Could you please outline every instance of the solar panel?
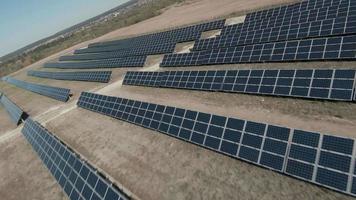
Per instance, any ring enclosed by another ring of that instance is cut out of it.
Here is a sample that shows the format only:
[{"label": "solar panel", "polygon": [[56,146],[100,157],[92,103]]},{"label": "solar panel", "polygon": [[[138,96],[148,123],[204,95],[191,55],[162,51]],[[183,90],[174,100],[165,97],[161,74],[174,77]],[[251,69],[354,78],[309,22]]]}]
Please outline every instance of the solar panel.
[{"label": "solar panel", "polygon": [[31,83],[15,79],[10,77],[6,77],[5,80],[6,82],[14,85],[25,90],[26,90],[55,99],[61,101],[66,102],[69,98],[70,94],[70,90],[65,88],[54,87],[50,86],[43,85]]},{"label": "solar panel", "polygon": [[[82,49],[75,50],[74,55],[70,56],[64,56],[59,59],[61,60],[82,60],[85,58],[96,59],[100,59],[120,57],[136,56],[145,55],[157,54],[170,53],[174,51],[175,47],[175,43],[170,43],[164,44],[160,44],[143,46],[131,47],[123,50],[121,46],[111,46],[97,47]],[[190,39],[193,40],[198,39],[200,35],[195,35]],[[86,55],[89,53],[95,53],[97,54],[92,54]]]},{"label": "solar panel", "polygon": [[33,148],[49,171],[59,184],[68,197],[72,200],[86,199],[115,200],[124,200],[129,198],[107,178],[101,174],[89,163],[84,160],[70,148],[59,139],[47,130],[37,122],[29,118],[25,121],[25,125],[22,131],[22,133]]},{"label": "solar panel", "polygon": [[98,47],[117,46],[118,49],[122,49],[136,47],[140,47],[149,45],[153,45],[169,43],[174,43],[181,42],[198,39],[200,36],[201,32],[211,30],[223,28],[225,24],[225,19],[221,19],[223,20],[218,20],[210,22],[199,24],[167,31],[150,34],[126,39],[111,41],[95,43],[89,44],[89,48]]},{"label": "solar panel", "polygon": [[197,71],[176,71],[154,72],[127,72],[123,82],[124,85],[135,85],[155,87],[160,87],[209,91],[214,91],[255,94],[278,96],[285,96],[318,99],[336,100],[343,101],[353,101],[355,86],[355,70],[347,69],[322,69],[280,70],[271,70],[219,70]]},{"label": "solar panel", "polygon": [[129,71],[128,73],[127,71],[123,82],[123,84],[128,85],[133,85],[150,86],[154,86],[158,87],[160,86],[160,82],[162,75],[162,73],[160,72],[133,72]]},{"label": "solar panel", "polygon": [[3,94],[1,94],[0,97],[0,102],[4,107],[10,116],[11,120],[17,125],[20,123],[22,118],[25,114],[19,106],[18,106],[13,102],[6,96]]},{"label": "solar panel", "polygon": [[247,63],[270,62],[301,61],[330,60],[356,60],[356,35],[352,35],[350,36],[343,36],[323,38],[289,41],[269,43],[233,47],[221,49],[217,49],[178,54],[166,54],[160,66],[163,67],[188,66],[222,64]]},{"label": "solar panel", "polygon": [[320,8],[326,8],[330,7],[341,6],[345,4],[347,5],[349,1],[333,0],[312,1],[308,0],[310,1],[304,1],[300,3],[298,3],[287,5],[282,5],[282,6],[264,10],[259,11],[247,14],[245,21],[246,22],[264,20],[262,19],[267,19],[273,17],[284,18],[297,13]]},{"label": "solar panel", "polygon": [[249,30],[242,32],[220,36],[213,38],[205,39],[197,41],[194,45],[193,51],[198,51],[207,49],[220,48],[224,48],[228,47],[245,45],[267,43],[272,42],[293,40],[317,37],[335,36],[339,35],[352,34],[356,33],[356,16],[351,16],[349,17],[341,17],[330,19],[310,22],[306,22],[294,24],[288,24],[283,26],[273,27],[268,27],[263,29],[253,30]]},{"label": "solar panel", "polygon": [[72,69],[83,69],[104,68],[112,68],[133,67],[143,67],[145,63],[146,59],[146,56],[138,56],[134,57],[128,57],[111,59],[99,60],[84,61],[78,62],[61,62],[45,63],[44,66],[46,68],[51,68]]},{"label": "solar panel", "polygon": [[101,82],[108,83],[110,80],[112,71],[88,71],[68,72],[55,72],[35,71],[31,70],[26,73],[30,76],[53,79],[63,80],[84,81],[97,82]]},{"label": "solar panel", "polygon": [[356,180],[355,165],[354,139],[340,137],[300,130],[296,130],[284,127],[222,116],[179,108],[121,98],[83,92],[77,103],[79,107],[103,114],[108,116],[151,129],[162,133],[232,157],[301,179],[344,193],[355,196],[353,180]]},{"label": "solar panel", "polygon": [[220,35],[214,38],[205,39],[197,41],[194,46],[193,50],[201,50],[215,48],[262,43],[280,41],[300,39],[311,37],[318,37],[354,33],[355,29],[355,21],[356,7],[348,1],[339,1],[338,3],[322,6],[323,5],[302,9],[297,12],[287,11],[289,12],[278,13],[279,11],[273,15],[269,13],[268,17],[255,20],[250,20],[246,18],[244,23],[236,24],[224,27]]}]

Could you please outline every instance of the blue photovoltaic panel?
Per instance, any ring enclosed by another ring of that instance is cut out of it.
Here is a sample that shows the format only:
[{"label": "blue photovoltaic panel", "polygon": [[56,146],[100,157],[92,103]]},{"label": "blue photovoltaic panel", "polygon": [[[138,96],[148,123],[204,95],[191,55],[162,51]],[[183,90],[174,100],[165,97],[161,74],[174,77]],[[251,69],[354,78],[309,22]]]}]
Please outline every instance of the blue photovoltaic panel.
[{"label": "blue photovoltaic panel", "polygon": [[350,169],[351,159],[351,157],[349,156],[341,155],[329,152],[322,151],[320,152],[319,163],[317,163],[321,166],[338,170],[348,173]]},{"label": "blue photovoltaic panel", "polygon": [[348,175],[341,173],[337,172],[322,168],[318,168],[317,172],[316,181],[317,182],[324,185],[337,189],[342,191],[346,191],[348,183]]},{"label": "blue photovoltaic panel", "polygon": [[349,9],[350,5],[346,3],[339,6],[335,6],[327,10],[323,8],[314,9],[308,11],[295,13],[286,17],[277,18],[273,17],[264,19],[257,22],[248,22],[226,26],[222,30],[221,34],[213,38],[198,40],[194,45],[193,50],[197,51],[201,50],[219,48],[223,48],[235,46],[254,44],[301,39],[317,37],[326,37],[356,33],[356,20],[355,15],[341,9]]},{"label": "blue photovoltaic panel", "polygon": [[259,153],[261,153],[257,150],[246,146],[241,146],[239,150],[239,155],[237,156],[241,159],[246,160],[250,162],[257,163],[258,161]]},{"label": "blue photovoltaic panel", "polygon": [[111,50],[108,47],[113,49],[120,50],[138,48],[153,46],[158,45],[176,43],[197,40],[195,39],[199,39],[202,32],[211,30],[220,29],[224,27],[225,23],[225,19],[221,19],[223,20],[218,20],[210,22],[199,24],[181,28],[151,34],[125,39],[95,43],[89,44],[89,48],[75,51],[75,53],[84,53],[92,50],[89,49],[102,50]]},{"label": "blue photovoltaic panel", "polygon": [[[335,149],[335,144],[345,143],[348,144],[349,139],[317,133],[299,130],[292,130],[286,127],[282,127],[216,115],[167,106],[133,100],[84,92],[80,96],[77,106],[90,110],[154,130],[197,145],[252,163],[320,185],[348,194],[354,195],[352,182],[354,175],[354,169],[350,169],[355,160],[353,155],[343,153],[347,148],[342,147],[341,150]],[[329,142],[331,137],[335,137],[335,143]],[[325,76],[328,74],[320,74],[320,76]],[[354,146],[352,142],[352,153]]]},{"label": "blue photovoltaic panel", "polygon": [[294,159],[302,161],[311,163],[315,163],[316,158],[317,150],[313,148],[309,148],[304,146],[293,144],[292,144],[290,148],[289,155],[289,157]]},{"label": "blue photovoltaic panel", "polygon": [[346,154],[352,155],[353,148],[354,144],[354,140],[347,138],[343,138],[331,136],[324,136],[323,139],[323,143],[322,148],[326,150],[333,151]]},{"label": "blue photovoltaic panel", "polygon": [[69,98],[70,94],[70,90],[65,88],[53,87],[44,85],[36,84],[18,80],[10,77],[6,77],[4,80],[8,83],[12,84],[23,89],[42,95],[61,101],[66,102]]},{"label": "blue photovoltaic panel", "polygon": [[128,85],[133,85],[150,86],[154,86],[158,87],[160,86],[161,72],[134,72],[128,71],[130,72],[127,72],[123,81],[123,84]]},{"label": "blue photovoltaic panel", "polygon": [[272,139],[265,138],[264,145],[263,149],[272,153],[279,154],[277,155],[282,155],[284,156],[286,152],[287,148],[287,142],[280,141]]},{"label": "blue photovoltaic panel", "polygon": [[110,71],[87,71],[67,72],[55,72],[35,71],[31,70],[26,73],[30,76],[34,76],[37,77],[55,79],[62,80],[83,81],[98,82],[102,82],[106,83],[110,81],[111,76],[112,72]]},{"label": "blue photovoltaic panel", "polygon": [[[329,19],[320,21],[312,22],[307,22],[295,24],[291,24],[283,26],[277,27],[272,27],[261,30],[249,30],[245,32],[237,34],[220,36],[213,38],[206,39],[200,40],[195,44],[193,50],[198,51],[209,49],[223,48],[246,45],[266,43],[271,42],[286,41],[298,39],[303,39],[315,37],[327,37],[346,34],[352,34],[356,33],[355,17],[339,17],[341,18]],[[294,34],[290,33],[291,31],[295,32]],[[333,24],[338,26],[332,27]],[[329,28],[329,24],[331,27]],[[316,54],[312,56],[316,56]]]},{"label": "blue photovoltaic panel", "polygon": [[353,99],[355,87],[355,70],[349,69],[304,69],[296,70],[236,70],[182,71],[148,72],[127,72],[123,84],[128,85],[135,85],[157,87],[162,87],[199,90],[244,93],[279,96],[286,96],[308,98],[333,100],[352,101]]},{"label": "blue photovoltaic panel", "polygon": [[348,60],[356,60],[356,35],[348,35],[346,36],[339,36],[320,38],[305,39],[289,41],[274,42],[224,48],[219,48],[208,50],[197,51],[188,53],[172,54],[166,54],[160,66],[163,67],[178,67],[204,65],[230,64],[245,63],[274,62],[299,61]]},{"label": "blue photovoltaic panel", "polygon": [[278,170],[282,171],[284,163],[284,157],[268,153],[264,152],[262,152],[260,163],[261,165],[266,166],[272,168],[276,170]]},{"label": "blue photovoltaic panel", "polygon": [[320,134],[318,133],[309,132],[300,130],[294,130],[294,132],[292,142],[296,144],[300,144],[305,146],[309,146],[312,147],[317,148],[319,143],[320,138]]},{"label": "blue photovoltaic panel", "polygon": [[50,68],[71,69],[84,69],[105,68],[114,68],[135,67],[143,67],[145,63],[146,59],[146,56],[138,56],[134,57],[130,57],[118,58],[99,60],[86,61],[74,62],[63,62],[45,63],[44,66],[46,68]]},{"label": "blue photovoltaic panel", "polygon": [[32,146],[47,168],[66,194],[71,200],[89,199],[108,200],[124,200],[128,199],[111,181],[104,177],[95,170],[95,168],[85,161],[70,148],[69,148],[61,141],[37,122],[36,122],[29,118],[25,121],[25,125],[21,132]]},{"label": "blue photovoltaic panel", "polygon": [[[95,60],[125,57],[134,56],[151,55],[156,54],[173,53],[175,48],[175,43],[167,43],[165,44],[153,44],[146,46],[139,46],[131,48],[125,49],[120,49],[123,47],[117,46],[112,46],[96,47],[76,50],[74,55],[60,57],[60,61],[83,60]],[[189,34],[192,40],[198,39],[198,34]]]},{"label": "blue photovoltaic panel", "polygon": [[18,106],[13,102],[6,96],[3,94],[1,94],[0,97],[0,102],[4,107],[9,114],[10,116],[12,121],[17,125],[22,122],[21,121],[21,120],[24,114],[24,113],[20,107]]},{"label": "blue photovoltaic panel", "polygon": [[293,135],[291,142],[288,158],[286,169],[286,173],[299,178],[305,179],[309,181],[313,181],[313,177],[317,155],[320,139],[320,134],[316,133],[299,130],[294,130]]},{"label": "blue photovoltaic panel", "polygon": [[299,178],[306,179],[304,180],[312,181],[314,169],[314,166],[303,162],[297,162],[299,161],[289,159],[287,165],[286,169],[286,173],[290,174]]}]

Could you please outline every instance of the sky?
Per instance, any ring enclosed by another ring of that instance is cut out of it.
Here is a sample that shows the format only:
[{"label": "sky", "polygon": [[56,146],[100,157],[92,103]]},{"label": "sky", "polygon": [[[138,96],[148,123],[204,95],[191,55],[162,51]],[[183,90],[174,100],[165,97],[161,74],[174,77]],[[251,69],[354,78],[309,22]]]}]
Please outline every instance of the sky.
[{"label": "sky", "polygon": [[0,57],[21,48],[38,40],[42,39],[71,26],[102,13],[128,1],[129,0],[0,0]]}]

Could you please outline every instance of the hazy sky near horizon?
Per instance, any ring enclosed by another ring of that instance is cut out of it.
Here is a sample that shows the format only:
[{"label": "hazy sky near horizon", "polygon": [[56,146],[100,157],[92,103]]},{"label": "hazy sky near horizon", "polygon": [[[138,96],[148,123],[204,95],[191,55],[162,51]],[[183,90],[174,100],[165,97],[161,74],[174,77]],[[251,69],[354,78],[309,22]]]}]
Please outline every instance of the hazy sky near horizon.
[{"label": "hazy sky near horizon", "polygon": [[0,2],[0,57],[23,47],[38,40],[49,36],[55,33],[106,11],[128,1],[129,0],[49,0],[4,0]]}]

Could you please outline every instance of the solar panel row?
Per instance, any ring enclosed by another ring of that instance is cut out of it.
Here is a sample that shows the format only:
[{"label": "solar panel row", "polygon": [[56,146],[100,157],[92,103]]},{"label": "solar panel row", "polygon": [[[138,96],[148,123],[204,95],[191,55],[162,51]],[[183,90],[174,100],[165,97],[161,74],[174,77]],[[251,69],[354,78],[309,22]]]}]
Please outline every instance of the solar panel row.
[{"label": "solar panel row", "polygon": [[351,16],[355,14],[353,9],[354,4],[348,1],[344,1],[339,4],[330,6],[320,7],[305,10],[297,12],[290,13],[286,13],[282,15],[278,15],[267,18],[251,21],[245,21],[246,24],[243,25],[244,29],[251,28],[253,30],[257,30],[254,28],[262,26],[266,28],[267,26],[260,24],[265,23],[271,26],[277,26],[286,25],[292,23],[297,23],[310,22],[320,20],[330,19],[338,17],[342,17]]},{"label": "solar panel row", "polygon": [[[94,46],[88,47],[90,48],[76,50],[74,53],[77,54],[90,53],[109,52],[116,51],[120,51],[119,55],[115,56],[123,56],[144,55],[153,54],[168,53],[173,52],[176,43],[196,40],[200,38],[201,30],[197,29],[198,30],[193,30],[189,32],[182,33],[178,33],[165,36],[165,38],[153,38],[147,39],[143,42],[135,43],[135,41],[130,42],[125,44],[115,44]],[[213,23],[216,24],[222,24],[223,27],[223,23]],[[135,38],[133,38],[129,40],[135,40]],[[225,22],[222,19],[221,22]],[[210,27],[212,28],[216,26]]]},{"label": "solar panel row", "polygon": [[[117,57],[121,57],[136,56],[154,54],[168,53],[173,52],[175,47],[175,43],[165,43],[163,44],[159,44],[143,46],[135,47],[124,49],[123,50],[121,46],[110,46],[100,47],[81,49],[75,50],[74,54],[70,57],[66,56],[61,57],[60,59],[63,60],[68,60],[68,58],[74,58],[79,57],[77,58],[87,57],[91,58],[93,56],[95,57],[91,59],[97,59],[97,57],[101,59],[104,58]],[[190,39],[193,40],[199,38],[199,36],[195,36]],[[108,57],[104,54],[108,54],[109,53],[114,54],[109,57]],[[96,55],[88,54],[86,53],[97,53]]]},{"label": "solar panel row", "polygon": [[351,34],[356,33],[356,16],[351,17],[345,17],[313,22],[308,22],[296,24],[291,24],[283,26],[272,28],[268,28],[256,31],[247,31],[242,33],[226,35],[222,37],[218,37],[201,40],[197,41],[194,46],[193,50],[196,51],[207,49],[218,48],[254,44],[273,42],[280,41],[284,41],[308,38],[319,37],[323,37],[340,35]]},{"label": "solar panel row", "polygon": [[177,71],[155,72],[127,72],[123,82],[124,85],[139,85],[143,86],[171,88],[188,89],[208,91],[217,91],[267,95],[299,97],[305,98],[322,99],[344,101],[354,101],[354,95],[356,81],[355,70],[339,69],[335,70],[331,69],[326,70],[312,69],[302,70],[221,70],[199,71]]},{"label": "solar panel row", "polygon": [[321,20],[334,19],[332,18],[342,17],[355,16],[356,9],[355,4],[345,1],[339,5],[336,5],[328,7],[321,7],[313,9],[300,12],[291,13],[281,16],[275,16],[254,21],[245,21],[244,23],[236,25],[224,27],[222,31],[222,35],[228,34],[248,31],[255,30],[259,30],[271,27],[275,27],[293,24],[308,22],[313,22]]},{"label": "solar panel row", "polygon": [[128,199],[110,180],[98,173],[94,167],[85,161],[70,148],[66,146],[63,142],[48,131],[38,123],[29,118],[25,122],[24,128],[22,129],[22,133],[33,148],[52,175],[56,180],[70,199],[73,200],[89,199],[94,200],[94,199],[103,200],[124,200]]},{"label": "solar panel row", "polygon": [[44,66],[46,68],[51,68],[72,69],[83,69],[104,68],[113,68],[134,67],[143,67],[145,63],[146,59],[146,56],[138,56],[134,57],[128,57],[111,59],[99,60],[86,61],[76,62],[61,62],[45,63]]},{"label": "solar panel row", "polygon": [[168,135],[218,152],[236,158],[273,170],[283,173],[354,196],[356,191],[351,188],[356,187],[355,166],[354,143],[353,139],[345,138],[283,127],[221,116],[173,107],[127,99],[83,92],[78,102],[78,106],[92,111],[100,113],[141,126],[161,132]]},{"label": "solar panel row", "polygon": [[283,5],[278,7],[272,8],[250,13],[246,15],[246,21],[252,21],[259,20],[276,16],[280,16],[281,17],[289,15],[294,13],[295,12],[300,12],[313,9],[327,7],[333,6],[337,6],[344,3],[348,3],[350,1],[338,0],[308,0],[303,2],[287,5]]},{"label": "solar panel row", "polygon": [[166,54],[161,64],[161,67],[188,66],[202,65],[221,64],[249,63],[266,62],[304,61],[323,60],[355,60],[356,56],[356,35],[349,36],[344,36],[321,38],[300,40],[268,43],[240,46],[221,49],[216,49],[192,52],[191,53],[175,54]]},{"label": "solar panel row", "polygon": [[54,87],[43,85],[31,83],[15,79],[10,77],[7,77],[3,80],[5,81],[16,86],[25,90],[27,90],[36,93],[61,101],[66,102],[69,98],[70,94],[70,90],[65,88]]},{"label": "solar panel row", "polygon": [[20,122],[21,124],[22,115],[23,117],[24,113],[20,107],[19,107],[6,96],[3,94],[1,94],[0,97],[0,102],[4,107],[10,116],[11,119],[17,126]]},{"label": "solar panel row", "polygon": [[97,82],[101,82],[108,83],[110,80],[112,72],[110,71],[93,71],[63,72],[55,72],[35,71],[31,70],[26,73],[30,76],[53,79],[63,80],[84,81]]},{"label": "solar panel row", "polygon": [[298,24],[302,23],[322,21],[327,20],[331,20],[337,18],[345,18],[350,17],[356,15],[356,7],[351,7],[348,3],[344,3],[336,6],[326,7],[322,7],[314,9],[301,12],[289,13],[284,16],[276,16],[260,20],[252,21],[246,21],[243,23],[227,26],[222,29],[220,36],[233,35],[244,33],[248,31],[257,31],[262,30],[268,28],[277,28],[283,26],[292,25],[296,26]]},{"label": "solar panel row", "polygon": [[130,47],[137,47],[147,45],[151,45],[167,43],[172,43],[185,41],[184,37],[192,37],[189,35],[200,34],[200,32],[222,28],[225,24],[225,19],[220,20],[199,24],[181,28],[176,29],[162,32],[155,33],[131,38],[120,40],[104,42],[94,43],[89,45],[89,48],[94,47],[99,47],[115,45],[122,45],[123,48]]}]

